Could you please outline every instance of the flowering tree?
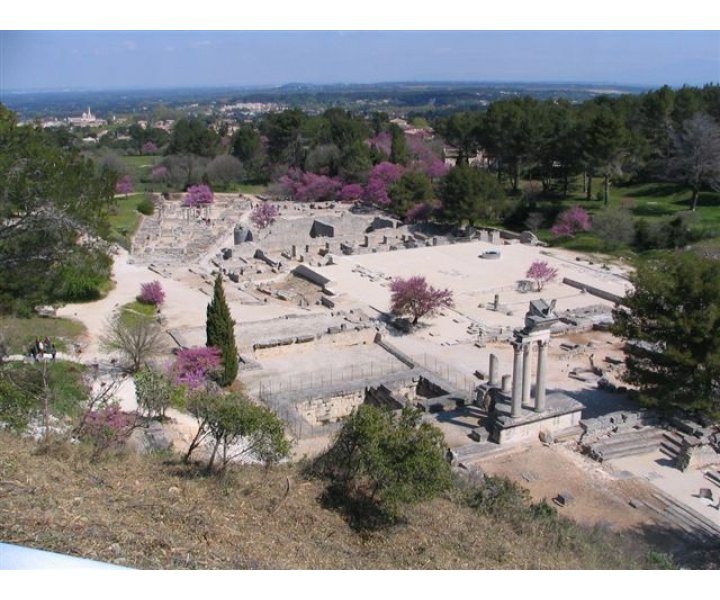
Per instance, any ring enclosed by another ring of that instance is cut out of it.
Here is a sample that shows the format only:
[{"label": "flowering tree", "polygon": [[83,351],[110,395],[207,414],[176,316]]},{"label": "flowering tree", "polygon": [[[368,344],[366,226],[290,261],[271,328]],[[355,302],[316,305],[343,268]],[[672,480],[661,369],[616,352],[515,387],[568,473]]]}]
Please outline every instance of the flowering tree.
[{"label": "flowering tree", "polygon": [[294,200],[304,202],[333,201],[337,199],[338,193],[342,186],[342,182],[335,178],[308,172],[304,172],[299,169],[294,168],[290,168],[285,176],[282,177],[281,182],[284,189],[291,195]]},{"label": "flowering tree", "polygon": [[530,266],[525,276],[529,279],[533,280],[536,284],[538,292],[542,290],[544,285],[556,279],[559,269],[551,267],[546,261],[534,261]]},{"label": "flowering tree", "polygon": [[449,289],[439,290],[429,285],[424,276],[414,276],[407,279],[397,278],[390,283],[391,297],[391,312],[397,315],[410,314],[413,318],[412,324],[416,324],[421,317],[434,314],[440,307],[450,307],[454,305],[453,295]]},{"label": "flowering tree", "polygon": [[580,206],[576,205],[560,214],[557,219],[551,230],[553,234],[559,237],[572,237],[576,234],[583,231],[589,231],[591,228],[591,219],[589,213]]},{"label": "flowering tree", "polygon": [[190,207],[196,207],[205,206],[213,203],[214,199],[214,195],[210,187],[204,184],[189,186],[183,205]]},{"label": "flowering tree", "polygon": [[147,155],[148,154],[156,154],[158,151],[158,147],[154,142],[150,141],[143,143],[141,150],[143,154]]},{"label": "flowering tree", "polygon": [[411,162],[411,166],[414,170],[423,172],[432,179],[438,179],[449,172],[450,166],[443,161],[439,157],[426,142],[423,134],[414,134],[407,136],[409,150],[412,158]]},{"label": "flowering tree", "polygon": [[391,150],[392,138],[390,133],[386,131],[382,131],[372,138],[371,138],[366,142],[370,147],[374,147],[383,152],[386,156],[390,156]]},{"label": "flowering tree", "polygon": [[185,385],[194,390],[204,387],[213,373],[221,369],[221,353],[218,348],[210,346],[185,348],[177,353],[175,362],[170,367],[169,374],[173,382],[178,385]]},{"label": "flowering tree", "polygon": [[260,229],[264,229],[273,223],[279,214],[277,206],[267,203],[261,203],[252,210],[250,217],[251,222]]},{"label": "flowering tree", "polygon": [[406,170],[400,165],[385,161],[374,166],[369,175],[363,198],[367,202],[383,206],[390,204],[390,198],[388,192],[389,187],[401,178]]},{"label": "flowering tree", "polygon": [[96,457],[105,450],[120,447],[130,435],[136,423],[136,416],[123,412],[117,404],[112,404],[88,411],[84,416],[77,432],[80,438],[90,441],[95,446],[94,457]]},{"label": "flowering tree", "polygon": [[143,303],[158,306],[164,303],[165,297],[165,293],[160,282],[156,280],[151,282],[141,284],[141,291],[138,300]]},{"label": "flowering tree", "polygon": [[340,192],[340,201],[345,202],[353,202],[358,200],[362,198],[364,191],[363,186],[354,182],[353,184],[347,184],[343,186]]},{"label": "flowering tree", "polygon": [[159,182],[163,182],[167,180],[169,173],[167,167],[163,165],[160,165],[153,168],[151,172],[151,177],[153,181]]},{"label": "flowering tree", "polygon": [[120,194],[124,194],[126,196],[134,191],[134,185],[132,180],[129,175],[125,175],[117,182],[116,187],[116,193]]}]

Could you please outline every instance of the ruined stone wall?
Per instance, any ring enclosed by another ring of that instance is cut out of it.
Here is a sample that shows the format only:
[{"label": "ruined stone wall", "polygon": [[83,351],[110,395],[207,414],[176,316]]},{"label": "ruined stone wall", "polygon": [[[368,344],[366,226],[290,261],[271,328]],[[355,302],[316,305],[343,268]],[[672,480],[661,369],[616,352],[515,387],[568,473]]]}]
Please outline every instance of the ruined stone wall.
[{"label": "ruined stone wall", "polygon": [[365,398],[365,388],[344,392],[334,395],[316,399],[305,400],[297,404],[298,413],[311,425],[322,425],[336,422],[351,414],[352,411],[363,403]]}]

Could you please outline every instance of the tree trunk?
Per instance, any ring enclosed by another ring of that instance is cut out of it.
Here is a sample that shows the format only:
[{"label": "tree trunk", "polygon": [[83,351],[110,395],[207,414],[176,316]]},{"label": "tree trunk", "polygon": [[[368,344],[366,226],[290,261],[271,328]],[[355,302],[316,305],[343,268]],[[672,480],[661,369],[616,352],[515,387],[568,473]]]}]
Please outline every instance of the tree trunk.
[{"label": "tree trunk", "polygon": [[585,169],[583,172],[583,194],[586,194],[587,192],[587,172]]},{"label": "tree trunk", "polygon": [[214,461],[218,448],[220,444],[219,438],[216,442],[212,453],[206,469],[208,473],[211,473],[213,467]]},{"label": "tree trunk", "polygon": [[695,211],[697,207],[698,198],[699,194],[699,191],[697,187],[693,187],[692,191],[691,202],[691,211]]},{"label": "tree trunk", "polygon": [[607,206],[608,204],[609,199],[609,195],[610,179],[608,174],[607,173],[604,177],[604,205]]},{"label": "tree trunk", "polygon": [[586,194],[586,199],[591,201],[592,197],[592,176],[587,177]]}]

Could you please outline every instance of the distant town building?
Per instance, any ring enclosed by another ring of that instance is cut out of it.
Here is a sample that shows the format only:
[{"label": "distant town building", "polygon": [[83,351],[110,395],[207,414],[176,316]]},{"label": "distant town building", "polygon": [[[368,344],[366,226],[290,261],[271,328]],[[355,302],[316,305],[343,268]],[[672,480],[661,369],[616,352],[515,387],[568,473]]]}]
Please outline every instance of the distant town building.
[{"label": "distant town building", "polygon": [[[489,159],[484,153],[482,149],[477,149],[475,154],[468,157],[468,165],[487,168],[489,164]],[[443,159],[446,164],[452,167],[456,165],[459,152],[457,148],[450,146],[445,146],[443,149]]]},{"label": "distant town building", "polygon": [[98,119],[91,111],[89,106],[87,111],[82,113],[81,117],[69,117],[68,121],[71,125],[83,127],[88,126],[99,126],[106,125],[107,121],[103,119]]}]

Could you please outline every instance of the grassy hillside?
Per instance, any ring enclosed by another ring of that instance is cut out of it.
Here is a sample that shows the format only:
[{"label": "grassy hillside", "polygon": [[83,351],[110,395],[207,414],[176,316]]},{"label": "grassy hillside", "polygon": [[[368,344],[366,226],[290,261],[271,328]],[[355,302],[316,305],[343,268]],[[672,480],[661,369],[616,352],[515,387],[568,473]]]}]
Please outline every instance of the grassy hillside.
[{"label": "grassy hillside", "polygon": [[0,431],[0,540],[144,569],[247,569],[607,569],[658,568],[643,544],[604,530],[586,530],[546,510],[536,511],[515,499],[474,510],[463,500],[468,490],[458,491],[407,511],[403,522],[375,531],[353,529],[340,512],[324,506],[322,482],[304,479],[297,466],[287,465],[269,469],[249,466],[233,467],[224,479],[203,476],[195,467],[186,467],[169,455],[138,456],[132,455],[110,456],[92,464],[87,448],[62,444],[46,446]]}]

